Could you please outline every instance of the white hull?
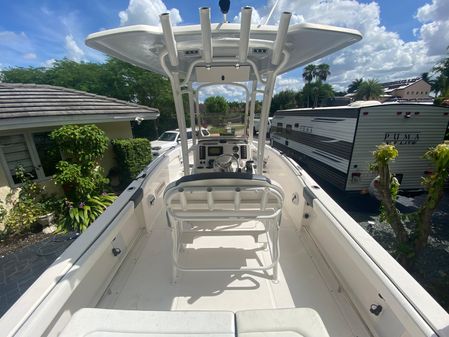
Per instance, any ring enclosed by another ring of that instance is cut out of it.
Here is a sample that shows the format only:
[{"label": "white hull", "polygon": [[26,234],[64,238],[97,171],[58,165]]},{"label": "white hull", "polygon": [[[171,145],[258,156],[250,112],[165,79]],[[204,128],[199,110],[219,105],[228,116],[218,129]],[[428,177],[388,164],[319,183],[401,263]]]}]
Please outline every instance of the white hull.
[{"label": "white hull", "polygon": [[[286,192],[280,234],[281,253],[278,283],[273,282],[266,273],[202,272],[181,272],[176,284],[171,283],[170,231],[167,225],[162,197],[166,184],[183,176],[178,147],[154,161],[146,171],[148,175],[134,181],[113,205],[38,279],[1,320],[0,330],[4,336],[57,336],[79,309],[89,307],[119,310],[156,310],[160,311],[201,310],[225,310],[234,312],[247,309],[267,309],[305,307],[317,310],[331,336],[423,336],[448,335],[449,317],[444,311],[405,270],[352,219],[297,165],[271,148],[267,148],[269,158],[265,174],[280,183]],[[208,249],[217,246],[216,238],[196,238],[192,245],[187,245],[184,257],[199,266],[214,263],[233,267],[253,265],[267,257],[267,252],[254,246],[249,238],[220,237],[219,250]],[[314,192],[313,207],[307,205],[304,196],[304,188]],[[369,311],[372,304],[382,305],[383,310],[378,317]],[[121,249],[121,254],[114,256],[111,251],[113,247]]]}]

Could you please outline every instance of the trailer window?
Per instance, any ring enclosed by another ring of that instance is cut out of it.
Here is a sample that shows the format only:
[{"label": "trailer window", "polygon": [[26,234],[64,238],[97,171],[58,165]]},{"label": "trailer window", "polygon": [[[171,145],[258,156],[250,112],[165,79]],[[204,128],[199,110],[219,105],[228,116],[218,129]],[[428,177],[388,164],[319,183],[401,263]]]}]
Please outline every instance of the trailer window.
[{"label": "trailer window", "polygon": [[286,126],[286,133],[288,134],[292,132],[292,125],[288,124]]},{"label": "trailer window", "polygon": [[299,126],[299,123],[295,123],[294,126],[296,128],[300,127]]}]

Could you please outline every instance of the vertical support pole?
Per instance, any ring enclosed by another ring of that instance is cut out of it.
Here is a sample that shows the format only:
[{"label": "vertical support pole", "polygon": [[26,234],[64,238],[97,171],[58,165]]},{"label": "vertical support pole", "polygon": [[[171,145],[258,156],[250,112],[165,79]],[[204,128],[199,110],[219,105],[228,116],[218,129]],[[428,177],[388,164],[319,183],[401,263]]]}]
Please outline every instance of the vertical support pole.
[{"label": "vertical support pole", "polygon": [[178,125],[180,133],[182,154],[183,165],[184,171],[184,175],[188,175],[190,174],[187,136],[184,109],[180,84],[179,73],[177,72],[172,72],[173,76],[170,78],[171,82],[174,100]]},{"label": "vertical support pole", "polygon": [[[193,93],[192,82],[189,82],[188,91],[189,103],[189,107],[190,123],[192,131],[192,146],[194,149],[197,145],[197,139],[200,134],[201,130],[200,131],[201,127],[198,128],[198,137],[197,134],[197,126],[195,116],[195,106],[194,97]],[[194,168],[198,167],[197,158],[197,157],[194,152],[193,159],[194,157]]]},{"label": "vertical support pole", "polygon": [[189,104],[189,109],[190,123],[192,131],[192,137],[193,145],[196,145],[197,141],[197,136],[196,132],[197,130],[197,126],[195,116],[195,108],[193,90],[192,86],[192,82],[189,82],[188,90]]},{"label": "vertical support pole", "polygon": [[[257,81],[253,79],[252,86],[251,96],[250,113],[249,120],[248,133],[249,137],[248,138],[249,144],[252,144],[253,138],[254,123],[255,109],[257,90]],[[247,126],[245,123],[245,127]]]},{"label": "vertical support pole", "polygon": [[244,135],[247,136],[248,136],[248,128],[249,110],[249,106],[250,96],[248,95],[246,96],[245,107],[244,125],[245,126],[244,131]]},{"label": "vertical support pole", "polygon": [[261,175],[263,174],[264,154],[267,127],[269,112],[271,104],[274,87],[276,79],[276,72],[269,72],[264,92],[264,96],[260,118],[259,136],[258,140],[257,163],[257,174]]}]

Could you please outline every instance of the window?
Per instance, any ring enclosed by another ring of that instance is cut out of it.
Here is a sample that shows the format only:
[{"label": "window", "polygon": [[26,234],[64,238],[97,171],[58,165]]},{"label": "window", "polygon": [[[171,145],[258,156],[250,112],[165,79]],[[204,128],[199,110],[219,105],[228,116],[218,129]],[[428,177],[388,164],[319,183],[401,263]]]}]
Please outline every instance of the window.
[{"label": "window", "polygon": [[277,127],[279,128],[283,128],[283,123],[277,123]]},{"label": "window", "polygon": [[37,179],[37,174],[28,146],[26,138],[22,133],[18,135],[4,136],[0,137],[0,146],[2,151],[4,164],[4,169],[7,169],[15,185],[20,183],[17,178],[15,172],[17,168],[22,167],[28,175],[29,174],[33,179]]},{"label": "window", "polygon": [[30,175],[32,179],[43,180],[51,176],[55,173],[56,165],[61,159],[60,153],[59,153],[49,137],[49,132],[34,133],[34,134],[26,132],[21,134],[15,134],[0,136],[0,162],[4,170],[11,185],[15,185],[20,184],[15,174],[17,167],[23,167],[26,173]]},{"label": "window", "polygon": [[59,152],[50,138],[50,132],[45,132],[43,133],[37,133],[33,134],[33,140],[41,163],[43,171],[44,176],[49,177],[56,173],[56,166],[58,162],[62,159]]},{"label": "window", "polygon": [[296,128],[300,127],[299,126],[299,123],[295,123],[294,126]]},{"label": "window", "polygon": [[287,134],[292,133],[292,125],[288,124],[286,126],[286,132]]},{"label": "window", "polygon": [[192,139],[192,131],[187,131],[187,139]]}]

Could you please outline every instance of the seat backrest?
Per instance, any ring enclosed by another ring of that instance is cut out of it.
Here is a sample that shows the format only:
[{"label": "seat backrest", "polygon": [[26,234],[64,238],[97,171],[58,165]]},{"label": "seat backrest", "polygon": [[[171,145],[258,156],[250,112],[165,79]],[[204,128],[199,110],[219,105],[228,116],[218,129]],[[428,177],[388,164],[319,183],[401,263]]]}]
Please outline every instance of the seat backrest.
[{"label": "seat backrest", "polygon": [[253,218],[270,217],[281,212],[283,201],[283,192],[281,188],[265,176],[254,175],[247,173],[215,172],[197,174],[186,176],[168,185],[164,194],[164,198],[168,213],[176,217],[202,217],[215,218],[236,217]]}]

